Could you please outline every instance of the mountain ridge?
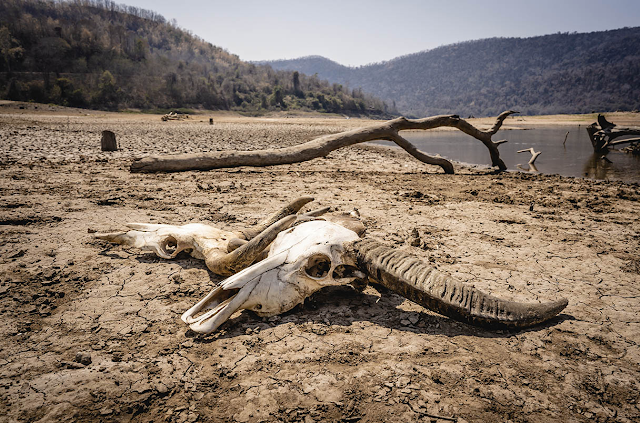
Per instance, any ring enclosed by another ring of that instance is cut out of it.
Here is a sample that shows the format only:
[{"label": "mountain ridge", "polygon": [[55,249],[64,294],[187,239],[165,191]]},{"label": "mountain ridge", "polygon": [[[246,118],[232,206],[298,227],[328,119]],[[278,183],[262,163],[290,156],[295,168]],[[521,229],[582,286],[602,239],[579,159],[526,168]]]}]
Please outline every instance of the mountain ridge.
[{"label": "mountain ridge", "polygon": [[319,77],[373,94],[390,104],[395,103],[401,113],[422,116],[445,113],[482,116],[497,114],[504,110],[516,108],[526,114],[581,113],[594,111],[635,110],[640,109],[640,27],[583,33],[560,33],[530,37],[489,38],[461,42],[405,55],[387,61],[356,67],[348,67],[318,55],[294,59],[263,62],[278,70],[296,70],[305,74],[317,73]]}]

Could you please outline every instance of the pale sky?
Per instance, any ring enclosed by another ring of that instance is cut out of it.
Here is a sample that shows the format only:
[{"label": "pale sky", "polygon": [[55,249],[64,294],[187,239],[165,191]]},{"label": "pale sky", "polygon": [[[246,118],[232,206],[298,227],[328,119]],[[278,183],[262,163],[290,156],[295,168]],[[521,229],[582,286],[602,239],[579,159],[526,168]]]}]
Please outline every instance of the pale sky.
[{"label": "pale sky", "polygon": [[180,27],[248,61],[288,59],[311,55],[321,55],[344,65],[355,66],[378,62],[456,42],[495,37],[525,37],[562,32],[586,32],[640,26],[640,0],[485,0],[432,1],[428,0],[312,0],[227,0],[125,0],[117,2],[158,12],[168,20],[175,19]]}]

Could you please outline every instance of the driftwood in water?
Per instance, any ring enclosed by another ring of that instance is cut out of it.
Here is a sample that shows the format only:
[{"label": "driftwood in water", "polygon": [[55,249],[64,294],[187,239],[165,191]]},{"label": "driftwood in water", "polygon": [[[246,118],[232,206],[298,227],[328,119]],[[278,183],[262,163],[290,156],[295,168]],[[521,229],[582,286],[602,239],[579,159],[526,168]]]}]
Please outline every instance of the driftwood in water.
[{"label": "driftwood in water", "polygon": [[320,137],[302,144],[283,148],[248,151],[222,151],[192,154],[181,154],[161,156],[150,156],[134,161],[130,168],[131,172],[173,172],[195,170],[206,170],[245,166],[254,166],[259,167],[303,162],[328,155],[331,151],[363,142],[378,140],[392,141],[416,158],[424,163],[441,166],[445,173],[454,174],[453,164],[445,159],[428,155],[420,151],[406,139],[399,135],[399,131],[420,129],[425,130],[441,127],[454,127],[482,142],[489,150],[492,166],[496,166],[501,170],[506,170],[506,166],[500,157],[497,146],[500,142],[493,142],[491,138],[500,128],[504,120],[516,111],[506,111],[498,116],[492,128],[486,131],[479,130],[457,115],[443,115],[414,120],[401,117],[377,125]]},{"label": "driftwood in water", "polygon": [[599,114],[597,123],[593,123],[586,128],[590,139],[594,149],[597,152],[607,151],[611,147],[622,144],[636,142],[640,140],[640,138],[630,138],[615,140],[616,138],[632,136],[640,136],[640,128],[619,128],[614,124],[606,120],[604,116]]},{"label": "driftwood in water", "polygon": [[101,151],[117,151],[118,147],[115,134],[111,131],[106,130],[102,132],[101,145]]},{"label": "driftwood in water", "polygon": [[528,148],[530,149],[526,149],[517,151],[517,153],[521,153],[528,152],[531,154],[531,157],[528,163],[530,164],[528,165],[534,165],[535,162],[538,157],[541,153],[542,152],[537,152],[532,148]]}]

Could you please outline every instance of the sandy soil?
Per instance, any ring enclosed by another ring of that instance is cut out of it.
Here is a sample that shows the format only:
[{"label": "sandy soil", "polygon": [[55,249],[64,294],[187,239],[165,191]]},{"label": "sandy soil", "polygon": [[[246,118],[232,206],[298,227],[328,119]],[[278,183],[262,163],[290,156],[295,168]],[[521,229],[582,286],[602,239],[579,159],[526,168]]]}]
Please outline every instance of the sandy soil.
[{"label": "sandy soil", "polygon": [[[332,153],[328,158],[295,165],[170,174],[129,174],[130,159],[151,153],[257,148],[303,142],[315,136],[367,124],[356,119],[286,118],[247,119],[220,113],[211,127],[205,114],[183,122],[160,122],[159,117],[69,110],[30,110],[4,104],[0,110],[0,255],[0,421],[234,421],[245,422],[272,421],[394,421],[631,422],[640,420],[640,285],[640,188],[636,185],[456,167],[458,175],[444,175],[439,168],[425,166],[403,152],[375,146],[354,147]],[[522,300],[570,299],[565,312],[548,324],[520,332],[488,331],[452,321],[392,294],[339,288],[319,292],[304,305],[282,316],[264,320],[246,311],[235,316],[213,336],[193,334],[178,317],[220,281],[200,262],[183,254],[171,261],[92,239],[92,231],[118,230],[131,221],[182,224],[199,220],[232,230],[254,223],[289,200],[303,194],[314,195],[313,208],[329,205],[342,212],[358,207],[371,235],[433,261],[439,268],[496,295]],[[106,128],[116,132],[122,150],[112,153],[100,152],[100,132]],[[419,247],[407,245],[413,229],[419,232]]]}]

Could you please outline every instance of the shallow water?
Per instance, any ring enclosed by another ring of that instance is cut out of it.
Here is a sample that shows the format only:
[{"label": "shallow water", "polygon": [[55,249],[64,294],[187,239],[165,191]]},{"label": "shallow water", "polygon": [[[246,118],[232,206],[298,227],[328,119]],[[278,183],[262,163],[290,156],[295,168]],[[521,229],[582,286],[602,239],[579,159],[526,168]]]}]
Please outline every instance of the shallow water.
[{"label": "shallow water", "polygon": [[[540,173],[608,180],[617,180],[640,183],[640,157],[617,151],[610,151],[607,156],[611,163],[599,159],[600,155],[594,155],[593,149],[584,126],[555,126],[521,130],[502,130],[493,136],[493,140],[507,139],[509,141],[499,146],[500,156],[510,170],[536,171],[528,165],[530,153],[517,153],[517,151],[533,147],[535,151],[543,152],[535,162],[535,167]],[[419,149],[429,154],[437,154],[452,160],[465,163],[485,165],[491,165],[488,150],[481,142],[459,131],[426,131],[422,132],[403,132],[403,136],[410,141]],[[562,145],[568,131],[566,145]]]}]

